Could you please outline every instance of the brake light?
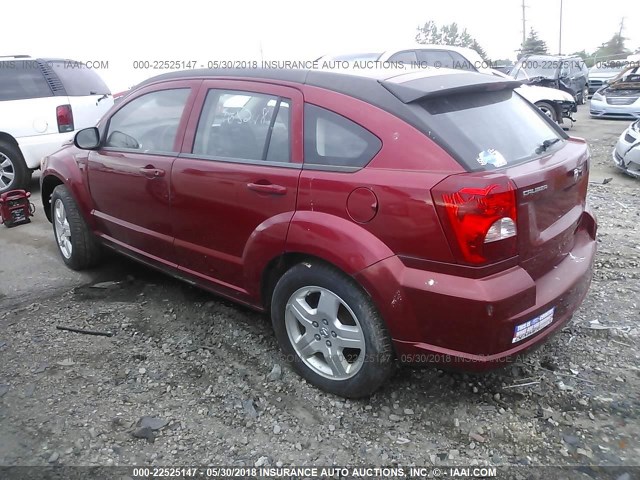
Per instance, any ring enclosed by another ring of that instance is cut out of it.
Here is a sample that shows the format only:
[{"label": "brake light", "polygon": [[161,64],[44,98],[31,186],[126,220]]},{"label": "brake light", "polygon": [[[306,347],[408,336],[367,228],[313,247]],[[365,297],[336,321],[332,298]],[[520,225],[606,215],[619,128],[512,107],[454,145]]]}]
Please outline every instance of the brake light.
[{"label": "brake light", "polygon": [[462,263],[477,265],[492,263],[512,257],[517,254],[517,210],[515,188],[505,176],[493,176],[488,178],[476,177],[468,175],[456,175],[447,178],[433,189],[434,202],[453,251]]},{"label": "brake light", "polygon": [[61,105],[56,107],[56,116],[58,125],[58,129],[59,133],[74,131],[73,113],[72,112],[71,105]]}]

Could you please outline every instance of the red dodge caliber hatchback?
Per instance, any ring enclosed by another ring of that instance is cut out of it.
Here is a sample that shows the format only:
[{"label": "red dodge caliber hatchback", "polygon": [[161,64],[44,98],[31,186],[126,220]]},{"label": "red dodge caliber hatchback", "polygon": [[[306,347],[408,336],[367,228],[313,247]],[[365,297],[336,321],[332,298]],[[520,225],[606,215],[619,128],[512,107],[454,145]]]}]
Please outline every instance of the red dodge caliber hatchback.
[{"label": "red dodge caliber hatchback", "polygon": [[98,126],[80,131],[71,145],[44,160],[42,196],[63,261],[74,270],[96,265],[104,245],[215,293],[269,313],[280,346],[300,375],[324,390],[352,398],[371,394],[391,376],[397,363],[439,363],[473,370],[502,365],[562,327],[581,303],[589,287],[596,246],[596,223],[586,203],[590,152],[584,140],[570,137],[513,90],[519,83],[482,74],[442,70],[414,72],[376,72],[365,75],[299,70],[197,70],[169,73],[144,82],[105,116]]}]

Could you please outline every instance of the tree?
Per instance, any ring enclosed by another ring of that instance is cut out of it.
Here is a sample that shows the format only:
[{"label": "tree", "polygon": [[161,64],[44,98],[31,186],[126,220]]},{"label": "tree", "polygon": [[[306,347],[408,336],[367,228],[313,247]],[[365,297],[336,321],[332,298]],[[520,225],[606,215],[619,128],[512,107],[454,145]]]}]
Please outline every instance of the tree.
[{"label": "tree", "polygon": [[537,33],[532,27],[528,36],[525,41],[521,46],[521,51],[518,57],[518,59],[526,55],[543,55],[548,54],[548,49],[545,41],[539,38]]},{"label": "tree", "polygon": [[594,54],[597,59],[610,60],[616,60],[625,59],[631,52],[625,45],[626,38],[620,32],[613,35],[611,39],[601,45]]},{"label": "tree", "polygon": [[417,32],[415,38],[416,42],[420,44],[426,44],[445,45],[472,48],[485,60],[488,61],[487,53],[465,28],[461,32],[456,22],[440,27],[433,21],[428,21],[421,27],[417,27]]},{"label": "tree", "polygon": [[570,56],[578,56],[584,60],[586,66],[590,68],[590,67],[594,66],[595,62],[592,55],[588,53],[583,48],[583,50],[575,52]]}]

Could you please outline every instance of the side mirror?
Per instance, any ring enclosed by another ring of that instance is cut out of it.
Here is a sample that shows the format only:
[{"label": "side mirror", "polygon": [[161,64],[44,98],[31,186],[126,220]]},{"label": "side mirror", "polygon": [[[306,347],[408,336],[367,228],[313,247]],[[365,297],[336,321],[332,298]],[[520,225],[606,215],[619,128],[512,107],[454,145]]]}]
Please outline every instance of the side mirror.
[{"label": "side mirror", "polygon": [[74,140],[74,144],[77,148],[85,150],[94,150],[98,148],[100,143],[100,137],[98,129],[95,127],[91,127],[80,130],[76,133]]}]

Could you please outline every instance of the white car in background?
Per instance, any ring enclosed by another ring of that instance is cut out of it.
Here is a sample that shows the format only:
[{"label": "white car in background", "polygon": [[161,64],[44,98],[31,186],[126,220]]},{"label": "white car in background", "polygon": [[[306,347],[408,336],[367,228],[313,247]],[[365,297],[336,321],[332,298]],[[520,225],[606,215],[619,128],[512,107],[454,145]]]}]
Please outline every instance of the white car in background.
[{"label": "white car in background", "polygon": [[77,130],[92,126],[112,107],[113,101],[110,90],[97,73],[78,61],[60,59],[37,59],[22,55],[0,58],[0,193],[15,189],[28,189],[32,172],[40,167],[40,160],[56,151],[65,143],[72,140]]},{"label": "white car in background", "polygon": [[[343,68],[357,63],[367,66],[382,68],[395,68],[401,63],[406,69],[412,69],[428,67],[437,68],[446,68],[471,71],[498,76],[512,81],[512,77],[492,68],[490,63],[486,61],[473,49],[453,46],[416,44],[405,47],[381,51],[369,51],[322,56],[316,60],[320,68]],[[570,127],[574,122],[572,114],[577,112],[577,105],[572,95],[561,90],[547,87],[523,85],[515,90],[523,97],[535,105],[554,121],[562,126],[566,127],[564,120],[570,120]]]},{"label": "white car in background", "polygon": [[615,165],[629,175],[640,179],[640,120],[637,120],[628,127],[621,135],[612,153]]}]

